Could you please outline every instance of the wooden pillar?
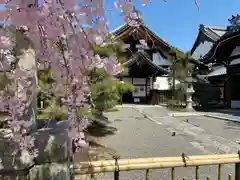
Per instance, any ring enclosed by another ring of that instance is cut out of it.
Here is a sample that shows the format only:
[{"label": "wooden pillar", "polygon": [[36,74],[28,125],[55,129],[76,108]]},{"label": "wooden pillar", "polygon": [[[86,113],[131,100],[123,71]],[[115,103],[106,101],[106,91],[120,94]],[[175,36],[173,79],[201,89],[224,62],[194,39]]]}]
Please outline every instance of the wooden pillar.
[{"label": "wooden pillar", "polygon": [[227,60],[225,65],[226,69],[226,95],[227,107],[230,108],[231,108],[231,85],[232,87],[231,82],[231,73],[229,72],[230,62],[232,61],[228,60]]},{"label": "wooden pillar", "polygon": [[224,90],[223,94],[224,92],[223,96],[224,100],[223,98],[224,104],[225,106],[227,103],[227,101],[226,94],[227,96],[226,92],[227,94],[226,89],[226,76],[224,76],[223,79],[224,83],[224,87],[223,92]]}]

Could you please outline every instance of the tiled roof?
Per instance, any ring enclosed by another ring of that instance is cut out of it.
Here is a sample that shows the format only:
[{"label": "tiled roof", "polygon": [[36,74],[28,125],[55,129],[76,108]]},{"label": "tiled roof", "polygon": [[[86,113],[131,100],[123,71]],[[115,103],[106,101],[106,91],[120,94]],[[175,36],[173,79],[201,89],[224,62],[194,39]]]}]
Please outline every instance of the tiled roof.
[{"label": "tiled roof", "polygon": [[215,41],[216,41],[222,36],[226,33],[227,29],[225,28],[218,27],[206,25],[201,24],[200,27],[200,31],[201,31],[210,38]]},{"label": "tiled roof", "polygon": [[[170,48],[174,48],[175,47],[171,46],[169,42],[168,42],[164,39],[160,37],[154,32],[146,25],[143,23],[139,26],[142,27],[146,30],[147,30],[149,34],[150,34],[154,37],[160,42],[164,44],[166,46]],[[131,28],[136,28],[134,27],[129,25],[125,23],[126,24],[121,25],[110,32],[112,34],[118,36],[116,35],[122,32],[120,31],[123,31],[128,28],[133,27]]]},{"label": "tiled roof", "polygon": [[152,60],[148,58],[146,54],[143,52],[137,52],[131,59],[124,63],[122,64],[128,67],[130,66],[140,59],[140,58],[145,61],[151,66],[161,72],[168,74],[169,72],[164,68],[160,66],[159,66],[152,62]]},{"label": "tiled roof", "polygon": [[201,24],[199,26],[199,32],[197,37],[191,50],[191,53],[193,53],[197,47],[199,43],[200,40],[201,42],[201,38],[206,36],[206,37],[210,39],[214,42],[215,42],[221,38],[221,36],[223,36],[227,31],[227,29],[225,28],[218,27],[212,26]]},{"label": "tiled roof", "polygon": [[228,29],[228,31],[216,41],[211,49],[202,59],[203,62],[207,63],[211,61],[212,60],[214,60],[217,50],[224,42],[237,38],[240,36],[240,26],[238,26]]}]

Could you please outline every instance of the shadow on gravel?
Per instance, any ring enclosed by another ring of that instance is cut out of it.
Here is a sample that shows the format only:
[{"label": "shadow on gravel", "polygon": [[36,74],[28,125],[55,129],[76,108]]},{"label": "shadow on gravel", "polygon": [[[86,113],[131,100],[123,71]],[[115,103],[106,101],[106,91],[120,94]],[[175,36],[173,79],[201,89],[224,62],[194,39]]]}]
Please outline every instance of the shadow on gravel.
[{"label": "shadow on gravel", "polygon": [[89,148],[85,149],[81,150],[83,151],[77,152],[74,156],[73,161],[74,163],[83,162],[91,161],[102,160],[108,160],[113,159],[113,157],[116,153],[116,151],[103,145],[98,139],[92,136],[88,136],[87,139],[87,140],[89,144]]},{"label": "shadow on gravel", "polygon": [[209,112],[220,113],[228,115],[237,116],[235,117],[240,116],[240,109],[235,109],[221,108],[209,108],[207,109],[202,109],[197,111],[204,112]]},{"label": "shadow on gravel", "polygon": [[225,125],[225,129],[239,130],[240,130],[240,122],[227,121],[223,124]]},{"label": "shadow on gravel", "polygon": [[90,124],[86,130],[87,132],[90,136],[101,137],[103,137],[109,135],[114,135],[117,130],[116,128],[108,125],[110,123],[108,122],[104,122],[94,121],[91,125]]}]

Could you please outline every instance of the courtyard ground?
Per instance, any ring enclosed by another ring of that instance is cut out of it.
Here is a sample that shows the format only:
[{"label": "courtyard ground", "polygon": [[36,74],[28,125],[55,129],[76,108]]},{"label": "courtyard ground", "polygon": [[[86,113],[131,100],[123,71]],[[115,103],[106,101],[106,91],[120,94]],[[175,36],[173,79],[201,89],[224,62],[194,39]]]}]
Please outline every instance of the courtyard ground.
[{"label": "courtyard ground", "polygon": [[[240,149],[240,145],[237,142],[239,124],[232,124],[226,121],[209,118],[203,116],[173,117],[169,115],[169,110],[159,106],[123,105],[125,106],[119,107],[119,111],[111,112],[105,114],[109,121],[104,122],[108,130],[101,139],[101,143],[105,148],[116,150],[111,153],[118,154],[122,158],[172,156],[180,156],[183,152],[187,155],[213,154],[216,153],[235,153]],[[213,166],[209,167],[200,167],[200,179],[206,179],[206,176],[210,176],[212,179],[216,179],[217,173],[217,166]],[[185,177],[188,179],[194,179],[195,175],[194,168],[179,168],[176,172],[176,178]],[[122,180],[133,179],[144,179],[144,174],[143,170],[138,172],[121,172],[120,175]],[[151,179],[169,179],[171,174],[169,169],[165,169],[161,170],[153,170]],[[234,175],[234,165],[225,165],[223,169],[223,179],[226,179],[229,173]],[[100,179],[112,179],[112,174],[107,174]],[[174,131],[176,135],[172,136]],[[112,158],[109,155],[107,159]]]}]

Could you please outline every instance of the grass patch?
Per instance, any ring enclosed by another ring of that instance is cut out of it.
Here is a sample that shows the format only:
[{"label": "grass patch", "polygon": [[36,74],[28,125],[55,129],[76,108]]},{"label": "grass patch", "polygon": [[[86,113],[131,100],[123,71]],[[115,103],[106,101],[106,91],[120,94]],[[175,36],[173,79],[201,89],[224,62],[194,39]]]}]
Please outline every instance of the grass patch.
[{"label": "grass patch", "polygon": [[40,120],[50,119],[49,115],[44,113],[40,113],[42,114],[37,114],[37,119]]},{"label": "grass patch", "polygon": [[184,107],[167,107],[168,110],[181,112],[185,112],[186,110],[186,108]]},{"label": "grass patch", "polygon": [[120,110],[117,108],[112,108],[105,111],[106,112],[115,112]]},{"label": "grass patch", "polygon": [[[42,113],[38,113],[37,115],[37,119],[41,120],[44,119],[49,119],[49,118],[48,114]],[[3,121],[6,117],[7,115],[4,113],[0,112],[0,121]]]}]

